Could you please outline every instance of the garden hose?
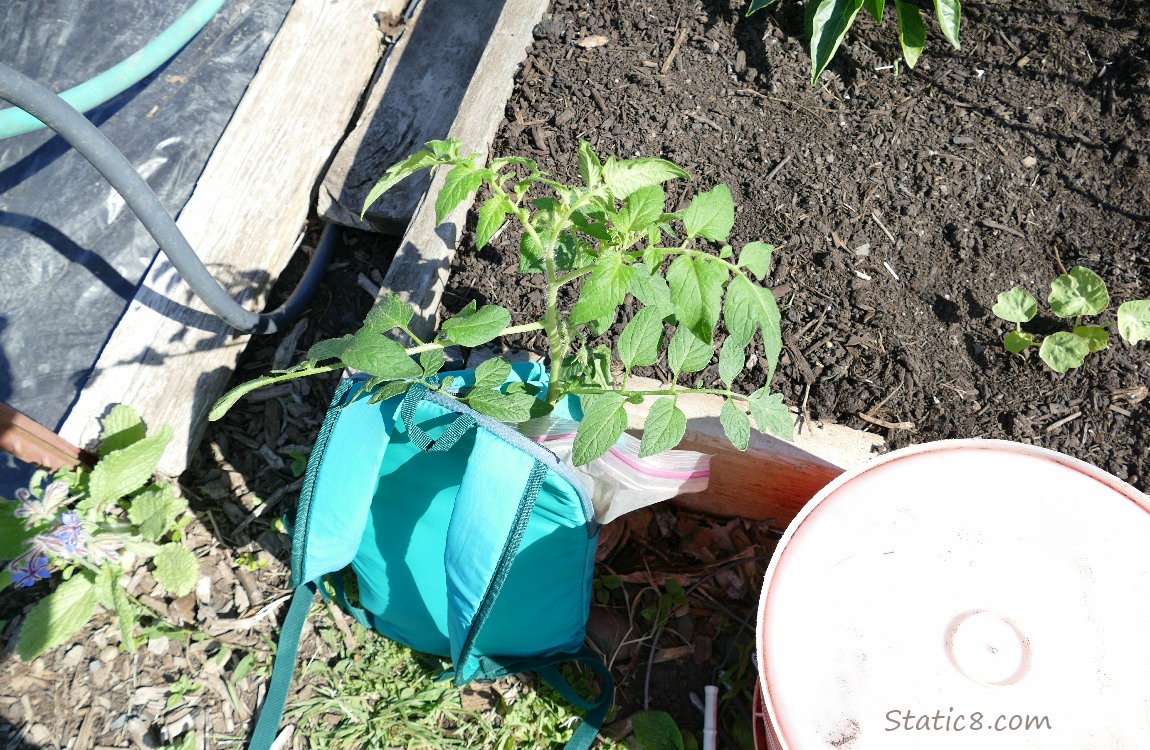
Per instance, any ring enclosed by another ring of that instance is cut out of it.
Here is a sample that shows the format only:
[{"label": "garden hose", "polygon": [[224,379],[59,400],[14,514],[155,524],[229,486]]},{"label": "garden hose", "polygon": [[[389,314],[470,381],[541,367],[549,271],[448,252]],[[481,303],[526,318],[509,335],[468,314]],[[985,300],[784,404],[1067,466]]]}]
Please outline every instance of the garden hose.
[{"label": "garden hose", "polygon": [[[170,59],[198,33],[227,0],[197,0],[187,11],[144,47],[119,63],[89,80],[60,94],[65,101],[80,112],[86,112],[106,102],[145,78]],[[0,140],[39,129],[44,125],[33,116],[20,108],[13,108],[0,111]]]},{"label": "garden hose", "polygon": [[158,198],[124,155],[84,116],[60,97],[27,76],[0,62],[0,98],[26,111],[53,130],[88,160],[119,193],[144,225],[186,283],[213,313],[229,325],[244,333],[273,334],[300,313],[317,287],[337,240],[338,231],[328,224],[301,281],[288,299],[275,311],[264,314],[253,313],[240,306],[212,277]]}]

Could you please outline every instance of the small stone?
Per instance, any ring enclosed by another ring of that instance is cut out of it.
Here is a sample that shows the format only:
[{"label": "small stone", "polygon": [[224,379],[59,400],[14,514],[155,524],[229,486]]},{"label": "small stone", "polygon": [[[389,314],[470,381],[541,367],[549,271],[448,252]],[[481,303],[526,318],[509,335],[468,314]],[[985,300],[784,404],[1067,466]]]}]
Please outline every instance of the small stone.
[{"label": "small stone", "polygon": [[1035,167],[1037,164],[1037,159],[1032,156],[1028,156],[1022,159],[1022,166],[1027,169]]},{"label": "small stone", "polygon": [[600,35],[594,35],[586,37],[575,42],[576,46],[586,49],[594,48],[608,44],[609,40],[606,36]]},{"label": "small stone", "polygon": [[967,136],[954,136],[952,139],[952,143],[955,145],[970,145],[974,143],[974,138]]},{"label": "small stone", "polygon": [[99,655],[99,661],[105,664],[109,664],[115,661],[119,652],[117,647],[110,645],[102,649]]},{"label": "small stone", "polygon": [[70,670],[77,668],[83,659],[84,653],[84,647],[80,645],[76,645],[69,649],[65,654],[61,661],[62,666]]}]

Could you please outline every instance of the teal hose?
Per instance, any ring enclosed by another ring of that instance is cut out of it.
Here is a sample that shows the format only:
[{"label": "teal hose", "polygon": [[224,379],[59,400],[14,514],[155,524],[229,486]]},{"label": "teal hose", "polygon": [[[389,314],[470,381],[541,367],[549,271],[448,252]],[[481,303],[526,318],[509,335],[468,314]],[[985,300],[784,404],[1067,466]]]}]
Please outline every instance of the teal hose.
[{"label": "teal hose", "polygon": [[[80,112],[86,112],[117,96],[149,75],[170,59],[200,31],[224,4],[227,0],[197,0],[188,10],[146,46],[116,65],[91,79],[60,94],[67,103]],[[17,108],[13,107],[0,111],[0,140],[36,130],[45,126],[38,119]]]}]

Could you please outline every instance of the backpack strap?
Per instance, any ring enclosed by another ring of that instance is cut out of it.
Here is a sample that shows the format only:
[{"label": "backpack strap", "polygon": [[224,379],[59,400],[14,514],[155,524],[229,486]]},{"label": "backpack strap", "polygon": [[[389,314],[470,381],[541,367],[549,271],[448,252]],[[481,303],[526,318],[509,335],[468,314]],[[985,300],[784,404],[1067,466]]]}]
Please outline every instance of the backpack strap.
[{"label": "backpack strap", "polygon": [[302,629],[317,589],[317,582],[309,581],[295,589],[287,614],[284,619],[268,690],[249,744],[249,750],[269,750],[276,737],[294,674]]},{"label": "backpack strap", "polygon": [[[574,655],[560,655],[542,660],[533,667],[529,665],[524,668],[534,671],[549,684],[566,700],[577,708],[586,711],[585,717],[565,746],[564,750],[588,750],[596,738],[614,698],[614,684],[610,671],[600,658],[584,646]],[[556,667],[556,664],[572,661],[589,665],[602,681],[598,697],[593,701],[587,701],[577,694]]]}]

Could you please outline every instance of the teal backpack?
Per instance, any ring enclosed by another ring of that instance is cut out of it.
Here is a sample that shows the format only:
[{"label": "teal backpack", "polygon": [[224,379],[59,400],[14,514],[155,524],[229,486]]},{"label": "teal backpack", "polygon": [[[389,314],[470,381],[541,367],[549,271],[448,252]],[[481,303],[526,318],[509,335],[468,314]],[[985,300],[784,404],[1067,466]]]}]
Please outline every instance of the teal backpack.
[{"label": "teal backpack", "polygon": [[[309,460],[293,526],[291,584],[295,591],[283,625],[269,690],[252,736],[251,750],[267,750],[275,739],[294,671],[301,630],[317,589],[327,599],[326,579],[343,607],[363,625],[416,650],[451,658],[454,667],[445,674],[457,685],[533,670],[586,715],[565,750],[584,750],[592,744],[614,696],[610,673],[599,658],[583,646],[598,533],[590,498],[572,471],[545,448],[510,427],[415,383],[403,394],[374,404],[362,388],[365,377],[342,380],[321,428]],[[600,676],[600,697],[589,702],[576,695],[555,666],[568,660],[587,664]],[[516,364],[511,378],[545,387],[547,374],[540,364]],[[344,591],[343,570],[355,571],[359,606],[352,605]],[[474,372],[450,372],[453,388],[473,385]]]}]

